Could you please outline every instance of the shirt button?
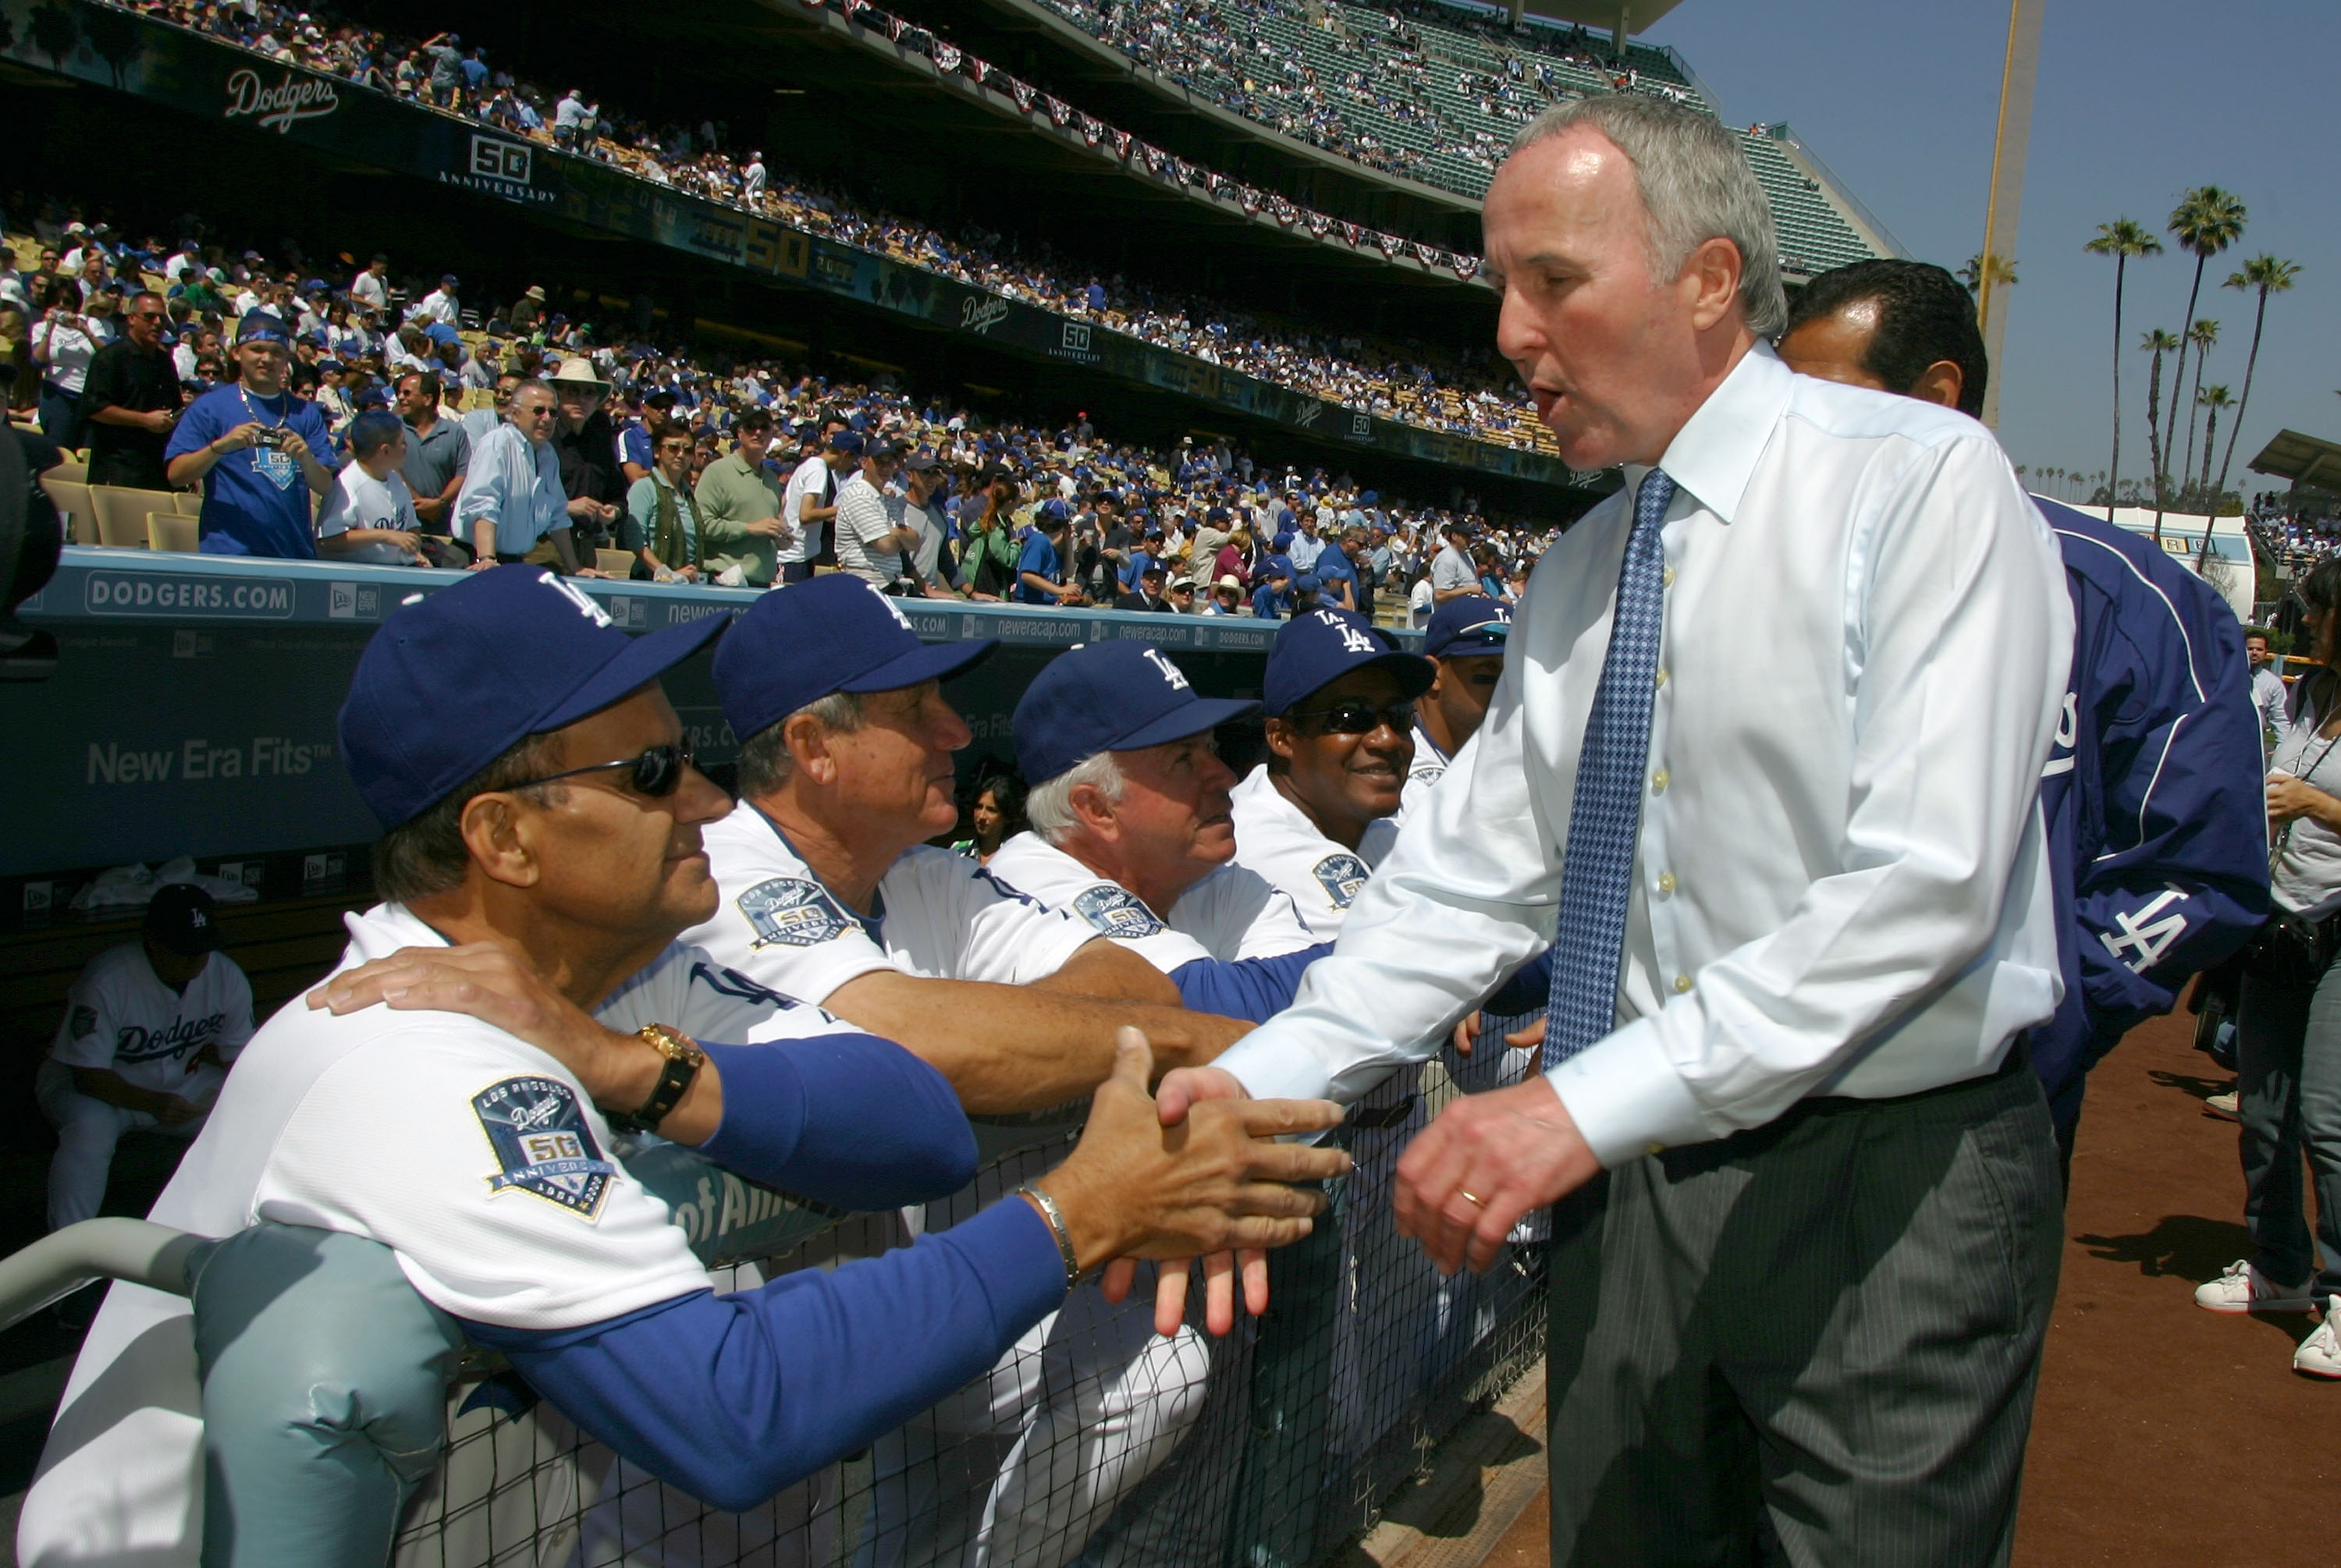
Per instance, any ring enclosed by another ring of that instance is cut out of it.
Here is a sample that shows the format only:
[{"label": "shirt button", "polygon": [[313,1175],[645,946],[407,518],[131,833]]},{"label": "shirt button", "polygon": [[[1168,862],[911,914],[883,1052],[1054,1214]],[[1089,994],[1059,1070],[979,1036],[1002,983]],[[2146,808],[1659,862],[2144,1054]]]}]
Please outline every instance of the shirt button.
[{"label": "shirt button", "polygon": [[1670,781],[1670,774],[1665,768],[1658,769],[1652,775],[1651,785],[1654,793],[1663,793]]},{"label": "shirt button", "polygon": [[1688,993],[1692,987],[1692,978],[1687,974],[1679,973],[1674,978],[1673,988],[1679,994]]},{"label": "shirt button", "polygon": [[1676,580],[1676,573],[1672,566],[1662,569],[1662,587],[1671,587]]},{"label": "shirt button", "polygon": [[1664,667],[1659,667],[1657,670],[1655,676],[1655,687],[1663,688],[1667,684],[1669,678],[1668,670]]},{"label": "shirt button", "polygon": [[1666,1150],[1666,1146],[1663,1143],[1657,1141],[1652,1141],[1646,1145],[1645,1155],[1654,1156],[1663,1154]]},{"label": "shirt button", "polygon": [[1676,889],[1678,885],[1676,876],[1669,871],[1661,873],[1658,879],[1658,890],[1663,896],[1670,896]]}]

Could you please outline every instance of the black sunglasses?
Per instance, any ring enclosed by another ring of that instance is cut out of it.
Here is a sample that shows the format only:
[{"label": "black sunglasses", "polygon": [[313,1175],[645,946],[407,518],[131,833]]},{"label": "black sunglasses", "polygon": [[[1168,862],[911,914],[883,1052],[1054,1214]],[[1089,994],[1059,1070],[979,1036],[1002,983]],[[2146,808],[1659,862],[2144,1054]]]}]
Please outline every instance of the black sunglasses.
[{"label": "black sunglasses", "polygon": [[517,790],[595,772],[624,769],[632,769],[631,787],[637,792],[651,799],[662,799],[675,792],[686,773],[695,763],[694,754],[687,744],[672,743],[651,747],[637,757],[600,763],[507,786],[507,789]]},{"label": "black sunglasses", "polygon": [[1415,719],[1415,704],[1410,700],[1378,708],[1360,699],[1348,699],[1320,710],[1295,711],[1285,715],[1290,722],[1312,724],[1320,734],[1367,735],[1386,725],[1396,733],[1404,734],[1410,731]]}]

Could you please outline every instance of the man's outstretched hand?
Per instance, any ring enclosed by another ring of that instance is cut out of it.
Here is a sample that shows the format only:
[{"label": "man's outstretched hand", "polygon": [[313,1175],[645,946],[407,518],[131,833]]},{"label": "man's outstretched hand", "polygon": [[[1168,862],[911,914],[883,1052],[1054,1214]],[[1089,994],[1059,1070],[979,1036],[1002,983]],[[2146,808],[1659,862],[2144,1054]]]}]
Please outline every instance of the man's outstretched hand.
[{"label": "man's outstretched hand", "polygon": [[[1269,1285],[1265,1250],[1245,1249],[1203,1255],[1201,1261],[1205,1289],[1205,1327],[1215,1335],[1230,1333],[1235,1321],[1234,1286],[1240,1273],[1246,1310],[1256,1317],[1267,1309]],[[1154,1093],[1158,1114],[1164,1128],[1181,1125],[1194,1105],[1211,1100],[1239,1100],[1250,1097],[1239,1080],[1223,1069],[1207,1066],[1174,1070],[1164,1077]],[[1183,1321],[1190,1278],[1188,1259],[1161,1261],[1157,1271],[1155,1327],[1163,1335],[1175,1334]],[[1100,1285],[1110,1302],[1124,1300],[1134,1282],[1135,1261],[1124,1257],[1108,1265]]]},{"label": "man's outstretched hand", "polygon": [[1393,1202],[1399,1231],[1417,1240],[1441,1274],[1452,1275],[1467,1265],[1479,1272],[1492,1265],[1514,1226],[1529,1210],[1556,1202],[1597,1175],[1600,1165],[1548,1080],[1539,1075],[1514,1087],[1456,1098],[1410,1145],[1399,1162]]}]

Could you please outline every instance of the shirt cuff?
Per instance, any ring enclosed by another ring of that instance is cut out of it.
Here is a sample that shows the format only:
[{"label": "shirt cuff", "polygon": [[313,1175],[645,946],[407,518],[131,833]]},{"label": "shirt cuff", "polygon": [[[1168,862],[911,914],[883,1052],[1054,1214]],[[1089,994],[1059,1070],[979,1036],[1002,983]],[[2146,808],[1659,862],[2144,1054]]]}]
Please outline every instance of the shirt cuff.
[{"label": "shirt cuff", "polygon": [[1210,1064],[1231,1073],[1253,1099],[1311,1099],[1330,1097],[1330,1077],[1314,1052],[1271,1024],[1252,1031]]},{"label": "shirt cuff", "polygon": [[1638,1018],[1545,1074],[1583,1138],[1606,1169],[1678,1145],[1708,1142],[1711,1137],[1694,1097],[1663,1051],[1653,1021]]}]

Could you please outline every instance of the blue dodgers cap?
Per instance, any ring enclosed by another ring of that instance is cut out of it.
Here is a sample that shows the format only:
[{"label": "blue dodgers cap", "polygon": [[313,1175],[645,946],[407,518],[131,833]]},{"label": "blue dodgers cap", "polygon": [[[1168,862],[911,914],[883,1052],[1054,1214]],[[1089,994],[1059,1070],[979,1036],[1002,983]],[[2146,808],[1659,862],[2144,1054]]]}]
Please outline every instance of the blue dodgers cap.
[{"label": "blue dodgers cap", "polygon": [[1428,624],[1423,652],[1433,657],[1457,656],[1467,657],[1502,653],[1507,646],[1511,610],[1500,601],[1480,593],[1459,596],[1439,606]]},{"label": "blue dodgers cap", "polygon": [[467,575],[463,581],[394,611],[366,646],[337,722],[342,752],[359,793],[387,830],[403,825],[444,799],[507,749],[529,736],[553,731],[619,701],[694,654],[729,622],[713,616],[637,638],[615,630],[603,608],[575,585],[544,568],[513,564]]},{"label": "blue dodgers cap", "polygon": [[924,645],[895,602],[873,584],[848,573],[831,573],[760,597],[717,650],[712,668],[719,700],[736,738],[743,742],[813,702],[835,693],[892,690],[952,676],[980,663],[999,646],[997,640]]},{"label": "blue dodgers cap", "polygon": [[273,342],[291,346],[292,335],[281,317],[272,313],[255,310],[244,316],[238,325],[234,342],[239,345],[252,341]]},{"label": "blue dodgers cap", "polygon": [[1190,737],[1260,709],[1254,700],[1198,698],[1182,671],[1161,650],[1137,640],[1081,644],[1058,656],[1032,680],[1013,712],[1012,729],[1019,767],[1029,787],[1048,781],[1101,752],[1138,749]]},{"label": "blue dodgers cap", "polygon": [[1329,607],[1297,613],[1280,631],[1268,659],[1263,683],[1264,704],[1269,714],[1281,716],[1324,687],[1354,670],[1374,665],[1385,665],[1398,677],[1409,700],[1427,692],[1437,674],[1427,658],[1400,650],[1386,634],[1360,614]]},{"label": "blue dodgers cap", "polygon": [[1292,580],[1292,590],[1297,595],[1320,592],[1323,586],[1321,579],[1315,573],[1302,573]]},{"label": "blue dodgers cap", "polygon": [[832,435],[827,442],[828,450],[850,455],[859,456],[862,453],[864,445],[862,435],[852,430],[839,432]]}]

